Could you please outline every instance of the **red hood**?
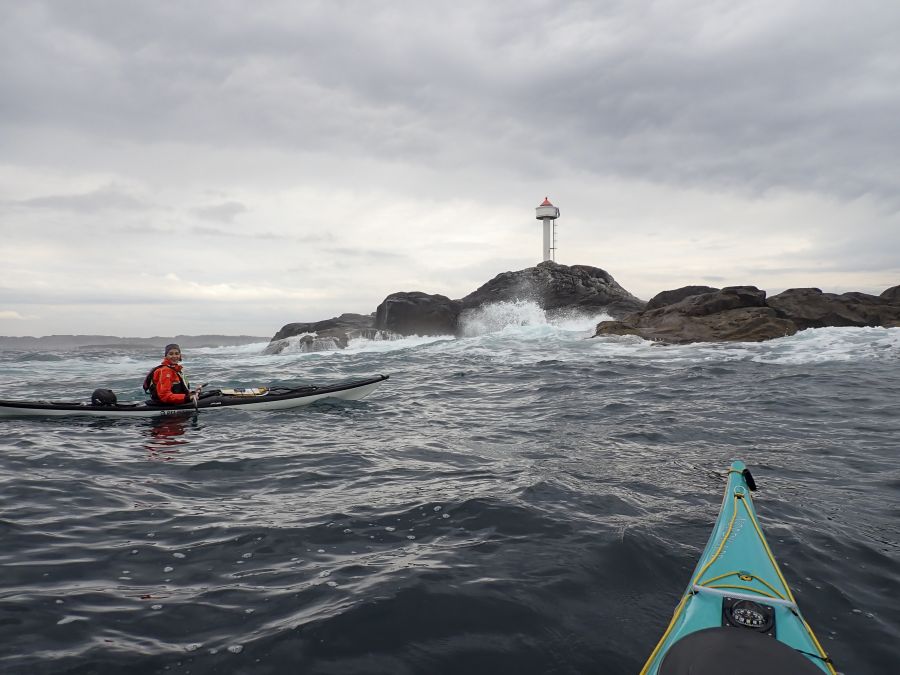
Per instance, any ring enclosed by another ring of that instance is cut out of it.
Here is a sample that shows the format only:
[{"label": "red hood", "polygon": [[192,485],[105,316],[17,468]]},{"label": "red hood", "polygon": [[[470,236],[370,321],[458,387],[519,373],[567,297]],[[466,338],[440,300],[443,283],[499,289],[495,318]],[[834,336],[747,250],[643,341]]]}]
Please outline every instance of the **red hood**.
[{"label": "red hood", "polygon": [[164,358],[161,365],[166,365],[172,368],[178,372],[181,372],[182,368],[181,364],[171,362],[168,358]]}]

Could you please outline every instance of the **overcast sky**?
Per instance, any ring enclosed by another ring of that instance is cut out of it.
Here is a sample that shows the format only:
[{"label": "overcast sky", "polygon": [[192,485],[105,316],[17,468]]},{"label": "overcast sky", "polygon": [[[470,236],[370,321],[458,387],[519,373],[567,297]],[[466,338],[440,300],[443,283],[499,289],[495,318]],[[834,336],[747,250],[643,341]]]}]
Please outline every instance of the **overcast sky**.
[{"label": "overcast sky", "polygon": [[542,259],[541,226],[533,210],[547,195],[559,209],[557,262],[602,267],[639,298],[688,284],[754,284],[772,294],[793,286],[876,293],[900,283],[900,3],[769,0],[398,2],[100,1],[8,2],[0,5],[0,335],[95,333],[129,336],[211,333],[271,335],[285,323],[372,311],[391,292],[417,290],[460,298],[500,272],[533,266]]}]

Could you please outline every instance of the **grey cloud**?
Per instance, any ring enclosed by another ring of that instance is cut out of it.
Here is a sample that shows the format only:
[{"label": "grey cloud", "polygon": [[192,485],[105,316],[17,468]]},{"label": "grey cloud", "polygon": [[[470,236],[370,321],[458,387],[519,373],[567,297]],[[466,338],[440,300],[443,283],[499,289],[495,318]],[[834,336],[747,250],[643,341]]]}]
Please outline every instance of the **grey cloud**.
[{"label": "grey cloud", "polygon": [[240,236],[235,233],[218,228],[209,226],[194,226],[189,229],[194,234],[203,236],[224,237],[233,237]]},{"label": "grey cloud", "polygon": [[178,228],[174,226],[167,227],[144,223],[146,224],[124,225],[119,225],[113,226],[116,231],[125,234],[152,235],[169,235],[178,232]]},{"label": "grey cloud", "polygon": [[388,263],[410,259],[407,255],[391,251],[372,249],[367,249],[343,247],[336,247],[323,249],[324,253],[330,254],[340,258],[351,258],[359,260],[366,260],[379,263]]},{"label": "grey cloud", "polygon": [[31,208],[54,209],[87,213],[93,213],[108,210],[143,210],[149,207],[145,203],[115,185],[109,185],[89,192],[76,194],[50,195],[17,201],[15,205]]},{"label": "grey cloud", "polygon": [[259,232],[251,230],[245,231],[234,231],[216,227],[199,225],[190,227],[189,231],[193,234],[205,236],[252,240],[292,241],[302,243],[318,243],[330,241],[334,238],[329,235],[295,235],[264,231]]},{"label": "grey cloud", "polygon": [[247,208],[244,204],[234,201],[229,201],[218,204],[194,208],[190,211],[199,218],[219,222],[231,222],[240,214],[247,212]]},{"label": "grey cloud", "polygon": [[151,287],[145,290],[134,288],[126,290],[112,290],[106,291],[86,290],[77,286],[71,287],[60,286],[51,290],[19,289],[12,291],[0,288],[0,292],[8,294],[4,304],[10,306],[27,308],[44,305],[59,306],[77,304],[142,305],[153,304],[160,301],[158,289]]},{"label": "grey cloud", "polygon": [[363,155],[443,168],[479,165],[481,171],[537,176],[552,164],[598,176],[626,176],[679,185],[757,192],[776,186],[827,193],[846,199],[865,194],[900,203],[893,176],[899,175],[900,55],[896,47],[900,5],[870,2],[827,6],[814,2],[712,4],[699,0],[668,4],[643,1],[627,3],[523,2],[376,5],[352,3],[244,5],[210,10],[211,4],[99,3],[86,12],[82,3],[8,5],[0,45],[0,82],[5,92],[0,118],[13,127],[67,126],[98,136],[230,146],[263,145],[284,149]]}]

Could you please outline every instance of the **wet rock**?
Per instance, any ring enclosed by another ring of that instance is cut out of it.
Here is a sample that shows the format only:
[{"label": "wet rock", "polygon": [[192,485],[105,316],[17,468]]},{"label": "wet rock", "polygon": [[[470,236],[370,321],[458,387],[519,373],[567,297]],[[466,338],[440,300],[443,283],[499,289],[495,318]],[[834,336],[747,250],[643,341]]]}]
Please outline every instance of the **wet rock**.
[{"label": "wet rock", "polygon": [[841,294],[823,293],[819,288],[796,288],[787,290],[768,299],[768,305],[776,310],[780,317],[793,321],[799,329],[834,326],[882,326],[887,323],[900,320],[900,306],[893,305],[888,298],[855,292]]},{"label": "wet rock", "polygon": [[452,300],[442,295],[431,295],[421,292],[400,292],[389,295],[376,309],[374,325],[376,329],[385,330],[402,335],[455,335],[460,309],[459,301]]},{"label": "wet rock", "polygon": [[647,311],[676,303],[690,296],[719,291],[717,288],[706,286],[685,286],[677,289],[660,292],[649,301],[644,309]]},{"label": "wet rock", "polygon": [[674,343],[737,341],[761,341],[793,334],[798,331],[796,325],[791,321],[781,318],[774,309],[766,306],[764,291],[752,286],[725,287],[713,292],[689,295],[677,302],[643,312],[636,312],[619,321],[600,322],[594,336],[609,335],[637,335],[645,339]]},{"label": "wet rock", "polygon": [[345,348],[351,339],[363,337],[370,339],[390,338],[374,328],[374,316],[346,313],[337,317],[317,322],[291,323],[284,326],[275,334],[263,352],[267,354],[277,354],[286,351],[327,351]]},{"label": "wet rock", "polygon": [[387,296],[372,315],[345,314],[325,321],[287,324],[271,339],[265,353],[279,353],[287,349],[312,351],[344,348],[353,337],[389,338],[410,335],[454,335],[458,333],[461,312],[500,302],[533,301],[550,314],[571,310],[596,312],[605,311],[614,316],[622,316],[643,308],[646,303],[632,295],[618,284],[609,273],[599,268],[584,265],[566,266],[548,260],[534,267],[500,274],[461,300],[452,300],[446,296],[419,292],[398,292]]},{"label": "wet rock", "polygon": [[818,288],[790,289],[767,299],[765,292],[750,285],[698,293],[691,292],[699,287],[687,287],[661,293],[652,300],[645,311],[632,313],[617,321],[599,323],[594,335],[637,335],[645,339],[676,343],[707,341],[761,341],[793,334],[808,328],[836,326],[900,326],[900,302],[895,300],[900,293],[900,287],[889,288],[880,296],[854,292],[839,294],[824,293]]},{"label": "wet rock", "polygon": [[900,285],[898,285],[887,289],[881,293],[879,297],[887,301],[891,304],[900,305]]},{"label": "wet rock", "polygon": [[615,318],[642,309],[646,303],[634,296],[618,284],[608,272],[599,268],[583,265],[565,266],[549,260],[530,268],[500,274],[460,300],[463,311],[477,308],[491,303],[530,300],[535,302],[545,310],[552,312],[559,310],[605,311]]}]

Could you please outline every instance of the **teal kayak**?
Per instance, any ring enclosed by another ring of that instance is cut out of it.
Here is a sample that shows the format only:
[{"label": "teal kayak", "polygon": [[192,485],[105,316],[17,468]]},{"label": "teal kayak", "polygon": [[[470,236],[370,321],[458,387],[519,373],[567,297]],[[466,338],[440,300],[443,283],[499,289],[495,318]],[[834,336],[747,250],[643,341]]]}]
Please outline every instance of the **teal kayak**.
[{"label": "teal kayak", "polygon": [[731,466],[723,502],[711,536],[668,627],[640,673],[644,675],[712,675],[731,674],[794,675],[837,674],[831,661],[800,612],[793,595],[771,552],[758,521],[750,494],[757,486],[743,462],[736,461]]}]

